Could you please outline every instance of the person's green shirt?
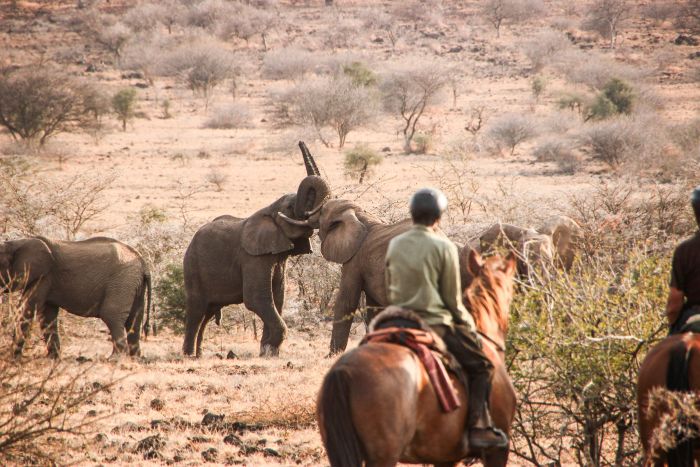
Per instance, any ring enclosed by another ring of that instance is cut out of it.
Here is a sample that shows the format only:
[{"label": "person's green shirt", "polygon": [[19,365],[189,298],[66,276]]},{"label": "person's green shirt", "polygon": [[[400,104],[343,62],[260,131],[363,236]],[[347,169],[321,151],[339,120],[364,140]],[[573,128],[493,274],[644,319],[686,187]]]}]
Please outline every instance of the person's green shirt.
[{"label": "person's green shirt", "polygon": [[446,236],[422,225],[414,225],[412,229],[392,239],[388,247],[386,259],[386,283],[388,299],[392,305],[413,310],[429,325],[453,325],[455,315],[474,330],[473,318],[463,305],[459,265],[458,249]]}]

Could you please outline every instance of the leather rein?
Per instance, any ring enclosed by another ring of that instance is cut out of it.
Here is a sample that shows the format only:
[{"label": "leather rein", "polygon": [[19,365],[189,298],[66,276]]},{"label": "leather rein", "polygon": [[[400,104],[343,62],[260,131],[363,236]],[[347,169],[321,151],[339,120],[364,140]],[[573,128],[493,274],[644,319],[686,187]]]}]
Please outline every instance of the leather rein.
[{"label": "leather rein", "polygon": [[505,346],[497,342],[493,339],[487,335],[482,332],[477,330],[476,332],[483,338],[490,342],[495,346],[498,351],[505,354],[506,351]]}]

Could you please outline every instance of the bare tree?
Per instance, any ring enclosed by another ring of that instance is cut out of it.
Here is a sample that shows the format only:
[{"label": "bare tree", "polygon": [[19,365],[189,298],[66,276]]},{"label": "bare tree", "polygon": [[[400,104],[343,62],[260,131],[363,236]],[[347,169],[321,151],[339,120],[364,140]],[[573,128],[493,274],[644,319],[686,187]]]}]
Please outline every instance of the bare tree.
[{"label": "bare tree", "polygon": [[516,22],[523,21],[539,14],[544,11],[544,6],[541,0],[485,0],[481,6],[481,14],[495,29],[498,37],[500,37],[500,30],[502,25],[506,22]]},{"label": "bare tree", "polygon": [[363,86],[357,86],[347,77],[340,75],[304,83],[296,86],[277,99],[278,111],[278,116],[287,123],[312,126],[316,131],[319,138],[327,146],[331,146],[322,133],[323,128],[330,126],[338,136],[338,147],[342,148],[350,131],[369,122],[375,116],[377,107],[374,91]]},{"label": "bare tree", "polygon": [[27,142],[43,145],[47,139],[58,133],[69,131],[85,124],[88,118],[83,96],[75,82],[61,73],[39,68],[32,67],[13,71],[5,70],[0,72],[0,124],[6,128],[14,139],[21,139]]},{"label": "bare tree", "polygon": [[700,0],[685,0],[675,7],[678,9],[676,23],[681,27],[686,28],[692,32],[696,33],[700,32]]},{"label": "bare tree", "polygon": [[610,40],[610,48],[615,48],[616,42],[620,29],[624,23],[630,16],[632,6],[628,0],[596,0],[589,8],[587,14],[587,19],[584,23],[584,28],[597,32],[604,38]]},{"label": "bare tree", "polygon": [[398,113],[404,122],[402,132],[404,139],[404,148],[406,152],[411,152],[411,143],[416,133],[417,124],[424,113],[427,107],[438,102],[441,92],[447,83],[447,78],[443,72],[442,67],[434,64],[425,64],[414,67],[404,67],[385,76],[380,86],[383,98],[384,107],[388,112]]}]

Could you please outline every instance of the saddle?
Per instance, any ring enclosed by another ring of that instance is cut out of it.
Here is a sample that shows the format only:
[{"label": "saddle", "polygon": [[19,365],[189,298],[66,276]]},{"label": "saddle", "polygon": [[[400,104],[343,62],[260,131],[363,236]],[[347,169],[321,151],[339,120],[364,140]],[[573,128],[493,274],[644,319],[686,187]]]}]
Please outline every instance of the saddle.
[{"label": "saddle", "polygon": [[411,311],[394,306],[390,306],[374,318],[370,325],[369,333],[361,340],[360,345],[375,343],[388,343],[404,346],[414,352],[424,367],[435,391],[443,412],[448,413],[453,411],[460,407],[458,396],[448,374],[448,369],[464,383],[466,382],[461,367],[447,350],[443,342],[422,320],[417,314]]},{"label": "saddle", "polygon": [[672,325],[669,331],[669,335],[674,334],[690,332],[696,333],[700,333],[700,306],[694,305],[696,306],[685,306],[676,322]]}]

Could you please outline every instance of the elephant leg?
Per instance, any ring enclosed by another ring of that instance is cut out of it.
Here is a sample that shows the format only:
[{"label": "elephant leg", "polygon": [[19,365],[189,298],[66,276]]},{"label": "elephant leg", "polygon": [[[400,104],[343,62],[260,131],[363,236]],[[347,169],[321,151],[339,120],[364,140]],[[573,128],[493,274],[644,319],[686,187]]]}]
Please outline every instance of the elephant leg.
[{"label": "elephant leg", "polygon": [[186,306],[185,335],[183,346],[183,353],[186,355],[195,355],[195,347],[201,348],[201,337],[204,331],[200,331],[206,316],[207,306],[204,302],[197,297],[193,297],[188,293]]},{"label": "elephant leg", "polygon": [[359,275],[348,272],[344,265],[341,275],[340,287],[333,307],[334,317],[331,341],[330,346],[330,355],[345,351],[351,329],[353,317],[353,313],[357,310],[362,290],[362,280]]},{"label": "elephant leg", "polygon": [[58,331],[58,314],[59,310],[58,306],[46,304],[39,314],[41,330],[42,328],[43,337],[46,343],[49,357],[54,358],[58,358],[60,354],[60,341]]},{"label": "elephant leg", "polygon": [[281,345],[286,335],[287,327],[277,311],[273,298],[272,279],[274,265],[256,264],[244,271],[243,298],[244,304],[247,308],[257,314],[262,320],[264,325],[260,348],[260,356],[277,356]]},{"label": "elephant leg", "polygon": [[143,289],[136,296],[132,305],[132,310],[125,324],[125,329],[127,333],[127,340],[129,355],[134,356],[140,356],[140,338],[142,331],[144,312]]},{"label": "elephant leg", "polygon": [[366,299],[367,311],[366,315],[365,324],[368,326],[374,318],[383,309],[381,304],[365,293]]},{"label": "elephant leg", "polygon": [[196,357],[200,358],[202,353],[201,346],[203,341],[203,337],[206,326],[213,317],[218,316],[220,317],[222,307],[217,305],[210,305],[199,327],[199,328],[196,340]]},{"label": "elephant leg", "polygon": [[273,272],[272,283],[272,289],[274,305],[278,313],[282,315],[285,297],[285,270],[286,262],[276,264]]}]

